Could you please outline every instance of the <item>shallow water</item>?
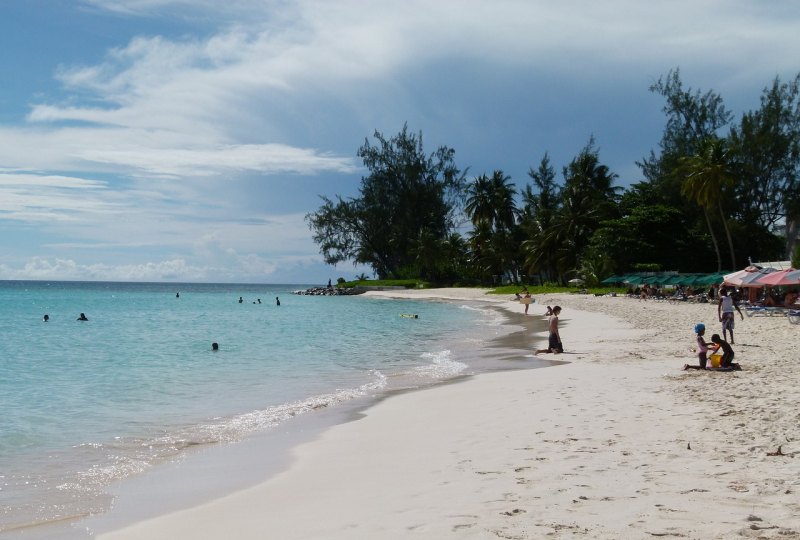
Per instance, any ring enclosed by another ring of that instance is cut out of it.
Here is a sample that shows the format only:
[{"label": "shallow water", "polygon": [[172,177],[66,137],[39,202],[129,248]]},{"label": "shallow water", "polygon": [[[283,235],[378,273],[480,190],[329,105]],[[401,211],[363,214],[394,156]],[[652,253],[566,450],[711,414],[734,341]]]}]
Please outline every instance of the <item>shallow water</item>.
[{"label": "shallow water", "polygon": [[[193,446],[238,440],[278,425],[295,416],[394,388],[415,387],[487,368],[471,364],[467,352],[487,325],[499,325],[503,318],[496,311],[474,306],[360,297],[314,297],[289,294],[302,286],[183,284],[0,282],[0,411],[0,532],[105,511],[110,503],[108,484],[147,470]],[[90,319],[85,322],[75,320],[82,311]],[[419,314],[419,319],[399,317],[403,313]],[[219,342],[220,351],[211,351],[211,342]]]}]

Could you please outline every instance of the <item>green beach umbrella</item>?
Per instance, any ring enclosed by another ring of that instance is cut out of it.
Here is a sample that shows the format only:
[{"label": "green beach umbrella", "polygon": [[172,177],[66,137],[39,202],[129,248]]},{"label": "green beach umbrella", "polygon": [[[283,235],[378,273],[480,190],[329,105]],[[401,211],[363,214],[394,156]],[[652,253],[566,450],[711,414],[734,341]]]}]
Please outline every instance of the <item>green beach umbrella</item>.
[{"label": "green beach umbrella", "polygon": [[683,276],[679,274],[672,274],[668,276],[667,276],[663,282],[661,282],[665,285],[676,285],[681,284],[681,280],[683,279]]},{"label": "green beach umbrella", "polygon": [[723,280],[724,274],[718,273],[713,273],[702,276],[697,279],[696,284],[701,285],[705,285],[720,284]]},{"label": "green beach umbrella", "polygon": [[629,284],[634,285],[638,285],[643,283],[643,279],[645,279],[640,275],[636,275],[635,274],[626,276],[623,282]]},{"label": "green beach umbrella", "polygon": [[675,279],[673,284],[678,285],[684,286],[692,284],[694,280],[695,276],[692,274],[682,274],[676,279]]}]

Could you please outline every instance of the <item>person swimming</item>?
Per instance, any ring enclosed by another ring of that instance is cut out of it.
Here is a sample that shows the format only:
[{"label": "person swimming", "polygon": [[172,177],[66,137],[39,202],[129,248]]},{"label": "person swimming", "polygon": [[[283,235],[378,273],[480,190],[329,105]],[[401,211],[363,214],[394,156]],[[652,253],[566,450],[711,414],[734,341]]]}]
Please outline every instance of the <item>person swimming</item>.
[{"label": "person swimming", "polygon": [[80,315],[77,320],[80,321],[88,321],[88,319],[84,313],[80,313]]},{"label": "person swimming", "polygon": [[49,320],[49,316],[48,314],[44,314],[43,318],[43,322],[48,322]]},{"label": "person swimming", "polygon": [[219,346],[217,342],[212,342],[211,347],[212,345],[212,351],[217,351],[219,350]]}]

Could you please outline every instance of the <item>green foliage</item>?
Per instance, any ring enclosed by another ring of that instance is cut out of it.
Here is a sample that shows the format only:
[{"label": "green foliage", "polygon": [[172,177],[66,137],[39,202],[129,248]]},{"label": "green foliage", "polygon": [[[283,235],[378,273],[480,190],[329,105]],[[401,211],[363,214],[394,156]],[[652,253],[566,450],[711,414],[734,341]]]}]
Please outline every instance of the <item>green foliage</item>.
[{"label": "green foliage", "polygon": [[[592,237],[591,245],[594,249],[607,255],[614,262],[612,272],[624,272],[633,269],[637,263],[650,262],[665,268],[680,268],[689,271],[700,271],[711,270],[716,266],[713,258],[702,257],[695,261],[697,253],[705,253],[705,239],[692,231],[691,227],[680,210],[663,205],[637,205],[626,215],[619,218],[602,222]],[[695,262],[709,267],[689,268],[690,262],[693,267]]]},{"label": "green foliage", "polygon": [[737,267],[733,241],[728,224],[728,217],[723,207],[722,201],[727,191],[737,183],[737,177],[726,141],[715,137],[709,137],[700,141],[695,154],[680,158],[679,165],[675,171],[675,175],[682,177],[681,194],[702,208],[704,213],[718,261],[718,272],[722,267],[722,261],[719,248],[709,215],[709,211],[713,209],[723,226],[726,236],[730,253],[731,267]]},{"label": "green foliage", "polygon": [[375,287],[392,287],[401,286],[408,289],[415,288],[431,288],[431,283],[426,281],[414,279],[375,280],[356,280],[342,283],[341,286],[349,288],[358,286]]},{"label": "green foliage", "polygon": [[[546,283],[537,292],[562,292],[569,278],[581,277],[592,292],[614,291],[592,287],[611,274],[639,270],[674,270],[684,272],[709,272],[723,267],[740,268],[749,256],[756,260],[782,259],[793,253],[795,266],[800,266],[800,253],[795,247],[800,229],[800,74],[787,84],[777,78],[763,92],[760,109],[745,113],[726,137],[722,131],[734,120],[718,93],[685,88],[676,68],[660,78],[649,90],[664,98],[665,127],[657,149],[639,163],[644,180],[622,190],[614,185],[617,177],[601,160],[593,137],[561,171],[564,180],[559,184],[547,153],[528,173],[530,183],[519,188],[499,169],[477,176],[468,185],[454,162],[454,150],[444,146],[428,156],[423,152],[421,135],[409,134],[406,127],[390,140],[375,132],[375,145],[368,141],[357,151],[369,173],[361,179],[360,196],[350,199],[322,197],[323,205],[306,219],[327,263],[348,261],[370,265],[379,278],[404,278],[402,282],[470,285],[494,285],[501,281]],[[498,288],[498,294],[514,294],[521,285]],[[472,228],[462,237],[455,229],[466,222]]]},{"label": "green foliage", "polygon": [[679,195],[681,180],[672,174],[682,157],[694,155],[700,141],[717,135],[719,130],[730,123],[734,115],[725,108],[721,95],[711,91],[703,93],[699,90],[684,89],[679,68],[670,71],[650,87],[651,92],[661,95],[666,100],[663,109],[667,119],[666,125],[659,144],[660,153],[651,152],[649,157],[638,163],[646,179],[660,189],[667,204],[680,202]]},{"label": "green foliage", "polygon": [[490,276],[503,275],[511,277],[515,282],[518,271],[517,255],[519,242],[515,239],[517,227],[516,220],[518,212],[515,201],[516,189],[509,177],[499,170],[495,170],[491,178],[484,174],[477,177],[467,186],[465,211],[474,227],[469,240],[472,262],[478,266],[482,275],[489,280]]},{"label": "green foliage", "polygon": [[602,221],[617,217],[618,194],[619,188],[612,185],[617,175],[600,162],[593,137],[576,157],[563,170],[565,183],[558,195],[559,204],[553,215],[550,224],[536,236],[525,241],[522,246],[526,256],[525,262],[530,274],[546,270],[550,277],[555,278],[560,282],[565,282],[567,278],[579,265],[579,261],[593,234]]},{"label": "green foliage", "polygon": [[350,260],[357,263],[370,265],[380,278],[395,277],[402,271],[407,272],[412,268],[417,275],[435,275],[439,261],[431,258],[429,254],[437,249],[436,243],[444,241],[455,226],[455,216],[462,202],[464,177],[454,162],[454,150],[443,146],[428,156],[424,153],[421,135],[410,134],[405,125],[399,134],[389,140],[376,130],[374,136],[377,142],[374,146],[367,140],[357,153],[370,173],[362,178],[359,197],[345,200],[338,196],[335,201],[323,196],[323,204],[318,211],[305,216],[316,241],[328,265]]},{"label": "green foliage", "polygon": [[791,81],[783,84],[777,76],[771,85],[763,90],[760,109],[743,114],[740,125],[731,130],[729,140],[737,155],[737,160],[736,213],[739,222],[756,223],[771,231],[784,222],[786,226],[786,239],[785,256],[790,256],[793,252],[797,237],[798,223],[800,219],[800,73]]},{"label": "green foliage", "polygon": [[656,263],[640,263],[632,265],[632,270],[639,272],[658,272],[662,270],[661,265]]},{"label": "green foliage", "polygon": [[800,269],[800,246],[797,246],[794,251],[792,259],[792,263],[791,263],[793,268]]},{"label": "green foliage", "polygon": [[731,221],[731,234],[734,240],[737,252],[744,256],[742,260],[738,260],[735,267],[726,269],[733,270],[740,269],[747,265],[748,257],[755,261],[770,261],[786,259],[785,254],[785,243],[784,239],[768,231],[766,227],[761,225],[743,223],[736,221]]},{"label": "green foliage", "polygon": [[[568,287],[551,283],[539,286],[526,286],[528,290],[534,298],[538,295],[545,294],[563,293],[572,294],[576,293],[575,287]],[[488,294],[513,296],[513,295],[522,291],[523,284],[517,285],[508,285],[496,287],[490,290]],[[608,294],[612,293],[625,294],[625,288],[615,287],[586,287],[587,294]]]}]

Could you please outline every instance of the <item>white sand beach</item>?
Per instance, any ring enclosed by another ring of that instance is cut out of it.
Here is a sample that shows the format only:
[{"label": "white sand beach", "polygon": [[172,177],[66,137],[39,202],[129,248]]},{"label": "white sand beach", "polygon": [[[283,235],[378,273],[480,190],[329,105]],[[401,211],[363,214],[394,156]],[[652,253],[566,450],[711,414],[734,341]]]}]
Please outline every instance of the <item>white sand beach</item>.
[{"label": "white sand beach", "polygon": [[[716,305],[644,301],[629,298],[563,294],[537,298],[528,316],[542,318],[545,304],[562,305],[561,332],[566,352],[556,358],[570,363],[542,369],[486,373],[455,383],[393,396],[366,410],[362,418],[330,428],[317,439],[296,448],[288,469],[256,486],[195,507],[164,515],[97,536],[102,540],[145,539],[190,539],[581,538],[800,538],[800,372],[798,346],[800,325],[790,325],[785,317],[747,317],[736,321],[736,359],[744,371],[727,373],[680,370],[684,363],[694,363],[692,325],[702,321],[708,326],[707,337],[719,330]],[[522,305],[472,288],[374,293],[392,296],[484,300],[521,313]],[[537,344],[544,347],[547,335],[541,335]]]}]

